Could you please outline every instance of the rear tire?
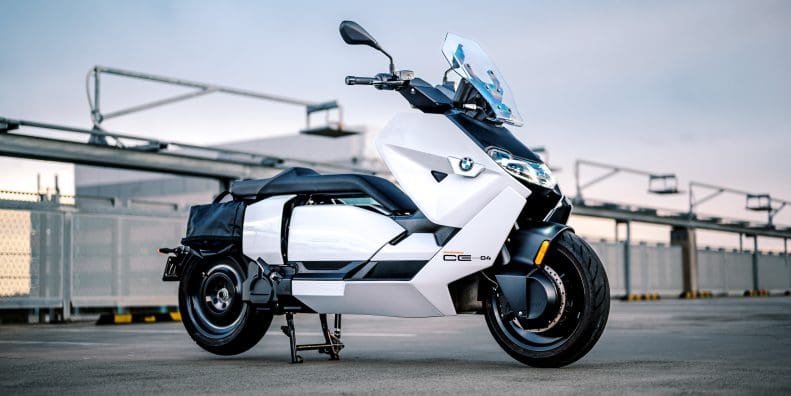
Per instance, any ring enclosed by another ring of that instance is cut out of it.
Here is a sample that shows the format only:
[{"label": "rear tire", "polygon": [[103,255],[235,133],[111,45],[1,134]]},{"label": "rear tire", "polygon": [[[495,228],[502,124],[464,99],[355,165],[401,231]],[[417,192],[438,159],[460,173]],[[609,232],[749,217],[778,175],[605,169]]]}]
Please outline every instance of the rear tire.
[{"label": "rear tire", "polygon": [[179,309],[182,316],[182,322],[190,336],[202,348],[217,355],[235,355],[249,350],[262,338],[270,326],[273,316],[272,311],[258,311],[247,302],[242,301],[242,283],[247,275],[237,260],[228,255],[209,259],[194,261],[186,268],[179,286]]},{"label": "rear tire", "polygon": [[548,266],[561,277],[568,299],[559,322],[550,329],[534,331],[525,330],[513,321],[503,319],[501,306],[504,300],[499,295],[497,288],[493,287],[484,302],[484,312],[487,325],[498,344],[514,359],[533,367],[562,367],[577,361],[591,350],[602,334],[608,319],[610,300],[608,280],[602,263],[590,246],[574,233],[566,230],[553,242],[551,250],[542,265]]}]

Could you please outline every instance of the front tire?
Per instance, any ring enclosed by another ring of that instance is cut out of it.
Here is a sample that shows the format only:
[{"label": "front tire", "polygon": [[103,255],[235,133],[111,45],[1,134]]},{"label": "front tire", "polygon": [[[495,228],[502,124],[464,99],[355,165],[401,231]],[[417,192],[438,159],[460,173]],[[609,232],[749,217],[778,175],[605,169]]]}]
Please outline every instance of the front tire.
[{"label": "front tire", "polygon": [[179,287],[179,309],[182,315],[182,322],[190,336],[201,348],[218,355],[235,355],[249,350],[261,339],[271,324],[273,316],[272,311],[258,311],[248,303],[242,301],[242,283],[247,275],[237,260],[229,256],[222,256],[192,262],[183,274]]},{"label": "front tire", "polygon": [[509,306],[495,285],[491,288],[484,301],[484,312],[487,325],[498,344],[514,359],[533,367],[561,367],[577,361],[591,350],[602,334],[608,319],[610,298],[608,282],[604,267],[592,248],[573,232],[565,231],[556,240],[541,267],[547,266],[562,283],[556,287],[564,289],[566,299],[558,318],[550,328],[525,329],[509,313]]}]

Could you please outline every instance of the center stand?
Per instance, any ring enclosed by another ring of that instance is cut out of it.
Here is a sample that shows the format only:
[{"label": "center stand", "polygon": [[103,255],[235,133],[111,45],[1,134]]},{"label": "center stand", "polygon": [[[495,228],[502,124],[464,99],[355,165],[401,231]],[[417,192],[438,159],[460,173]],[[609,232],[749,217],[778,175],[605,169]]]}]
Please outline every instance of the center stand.
[{"label": "center stand", "polygon": [[290,339],[291,363],[303,363],[303,358],[296,352],[308,350],[316,350],[320,353],[328,354],[331,360],[339,360],[339,352],[345,347],[341,340],[341,314],[334,314],[334,329],[330,331],[327,321],[327,314],[320,314],[319,316],[323,335],[326,342],[319,344],[306,344],[298,345],[296,342],[295,328],[293,318],[293,313],[285,313],[287,326],[282,326],[281,329]]}]

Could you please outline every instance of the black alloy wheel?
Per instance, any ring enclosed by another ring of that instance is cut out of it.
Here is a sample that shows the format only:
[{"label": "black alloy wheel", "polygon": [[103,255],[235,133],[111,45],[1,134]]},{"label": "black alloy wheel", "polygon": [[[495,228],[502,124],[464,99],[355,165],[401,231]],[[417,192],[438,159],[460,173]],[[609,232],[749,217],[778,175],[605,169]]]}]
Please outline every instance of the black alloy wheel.
[{"label": "black alloy wheel", "polygon": [[610,298],[608,281],[603,265],[591,247],[575,234],[567,231],[560,235],[553,244],[539,271],[543,281],[552,281],[559,301],[542,314],[548,319],[540,325],[531,327],[518,319],[497,287],[493,285],[484,302],[484,312],[487,324],[496,341],[511,356],[521,362],[534,367],[560,367],[573,363],[589,352],[601,336],[608,319]]},{"label": "black alloy wheel", "polygon": [[190,264],[183,275],[179,287],[179,305],[183,324],[194,341],[205,350],[220,355],[233,355],[241,353],[253,347],[263,336],[269,327],[273,316],[271,311],[260,311],[242,301],[242,283],[247,276],[238,261],[230,256],[195,261]]}]

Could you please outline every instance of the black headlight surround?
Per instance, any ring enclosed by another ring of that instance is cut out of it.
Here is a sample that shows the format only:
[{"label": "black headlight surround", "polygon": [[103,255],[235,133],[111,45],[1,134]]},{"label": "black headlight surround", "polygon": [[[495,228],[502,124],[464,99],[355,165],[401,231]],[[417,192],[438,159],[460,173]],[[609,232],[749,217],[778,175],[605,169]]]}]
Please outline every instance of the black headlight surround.
[{"label": "black headlight surround", "polygon": [[521,226],[528,224],[543,222],[549,214],[558,204],[563,197],[559,187],[557,185],[551,189],[546,188],[526,182],[521,183],[532,192],[526,199],[526,203],[517,220],[517,224]]}]

